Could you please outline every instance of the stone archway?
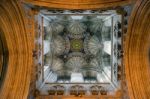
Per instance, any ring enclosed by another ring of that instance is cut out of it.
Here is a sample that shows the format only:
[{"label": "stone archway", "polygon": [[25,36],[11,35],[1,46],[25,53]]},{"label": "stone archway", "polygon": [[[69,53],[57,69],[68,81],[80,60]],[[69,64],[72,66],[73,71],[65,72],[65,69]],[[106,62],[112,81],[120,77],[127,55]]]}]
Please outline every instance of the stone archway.
[{"label": "stone archway", "polygon": [[148,58],[150,43],[150,5],[150,1],[148,0],[138,0],[133,10],[131,17],[127,34],[126,34],[127,36],[125,44],[125,55],[124,60],[125,58],[125,70],[128,88],[130,98],[133,99],[149,99],[150,97],[150,77],[149,56]]},{"label": "stone archway", "polygon": [[32,60],[32,55],[31,44],[29,41],[29,35],[27,34],[28,32],[26,28],[25,18],[24,13],[18,1],[16,0],[1,0],[0,5],[0,13],[1,11],[0,18],[0,28],[2,32],[1,33],[3,36],[3,40],[5,37],[7,47],[8,47],[9,56],[8,60],[8,64],[5,77],[3,81],[3,84],[0,90],[0,98],[3,99],[27,99],[27,96],[29,87],[30,79],[30,75]]}]

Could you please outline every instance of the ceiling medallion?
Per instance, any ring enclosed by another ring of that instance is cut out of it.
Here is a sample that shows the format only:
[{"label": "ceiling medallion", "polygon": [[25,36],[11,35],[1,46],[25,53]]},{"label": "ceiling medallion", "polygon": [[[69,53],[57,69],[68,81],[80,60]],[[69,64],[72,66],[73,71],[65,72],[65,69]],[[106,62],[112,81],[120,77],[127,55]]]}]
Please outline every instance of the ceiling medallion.
[{"label": "ceiling medallion", "polygon": [[70,41],[71,43],[71,51],[75,52],[78,51],[82,51],[83,47],[83,41],[79,39],[74,39]]}]

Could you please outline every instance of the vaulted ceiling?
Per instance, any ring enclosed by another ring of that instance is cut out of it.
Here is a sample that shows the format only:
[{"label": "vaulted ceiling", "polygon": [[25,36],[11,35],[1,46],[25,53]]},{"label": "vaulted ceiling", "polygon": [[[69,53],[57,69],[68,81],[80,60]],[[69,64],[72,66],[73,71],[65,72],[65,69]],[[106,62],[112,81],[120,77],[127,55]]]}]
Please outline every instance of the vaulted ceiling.
[{"label": "vaulted ceiling", "polygon": [[[7,70],[5,76],[3,84],[0,90],[0,99],[26,99],[29,92],[29,87],[31,78],[32,62],[32,52],[34,44],[32,43],[34,38],[32,33],[34,32],[33,27],[28,28],[31,24],[25,16],[24,10],[21,6],[21,2],[18,2],[18,0],[2,0],[0,3],[0,30],[3,31],[0,35],[4,35],[8,49],[9,54]],[[149,21],[150,13],[150,0],[137,0],[132,13],[129,23],[128,32],[127,30],[124,46],[125,55],[124,59],[125,71],[129,95],[131,99],[150,99],[150,75],[149,58],[148,54],[149,50],[150,36],[150,19]],[[47,1],[41,0],[25,0],[25,2],[46,7],[54,8],[73,9],[89,9],[102,8],[113,7],[121,5],[129,4],[134,0],[93,0],[95,1],[89,0],[71,0],[70,2],[66,0],[55,0],[51,1],[51,0]],[[33,15],[29,13],[31,16]]]}]

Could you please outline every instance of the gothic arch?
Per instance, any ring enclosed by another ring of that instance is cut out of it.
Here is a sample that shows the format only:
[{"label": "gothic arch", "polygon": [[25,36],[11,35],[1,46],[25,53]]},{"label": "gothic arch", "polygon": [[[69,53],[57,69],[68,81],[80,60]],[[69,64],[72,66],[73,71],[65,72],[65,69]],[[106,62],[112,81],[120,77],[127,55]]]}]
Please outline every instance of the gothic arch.
[{"label": "gothic arch", "polygon": [[3,84],[0,91],[0,98],[3,99],[27,99],[27,96],[29,87],[30,79],[30,75],[32,59],[32,54],[31,45],[29,42],[29,36],[27,32],[26,26],[24,13],[18,1],[16,0],[1,0],[0,5],[0,13],[1,11],[0,18],[0,23],[1,35],[3,35],[6,41],[6,46],[7,44],[9,54],[8,63],[6,74],[4,79]]},{"label": "gothic arch", "polygon": [[125,44],[125,51],[124,55],[125,63],[125,70],[127,81],[128,89],[130,98],[133,99],[149,99],[150,97],[150,77],[149,56],[148,56],[150,45],[150,5],[150,1],[148,0],[138,0],[133,10],[131,17],[127,34],[126,34],[127,36]]},{"label": "gothic arch", "polygon": [[125,5],[133,2],[137,0],[25,0],[25,3],[29,3],[40,6],[45,7],[51,8],[66,9],[95,9],[112,7],[117,6]]}]

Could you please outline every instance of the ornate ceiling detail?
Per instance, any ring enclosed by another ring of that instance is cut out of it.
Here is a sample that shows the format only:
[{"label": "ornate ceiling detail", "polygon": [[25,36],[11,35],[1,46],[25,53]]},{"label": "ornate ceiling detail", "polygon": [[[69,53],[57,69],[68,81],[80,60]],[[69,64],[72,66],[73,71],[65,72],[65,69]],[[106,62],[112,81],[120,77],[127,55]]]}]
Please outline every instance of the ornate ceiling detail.
[{"label": "ornate ceiling detail", "polygon": [[[67,29],[68,33],[63,34],[63,36],[58,34],[59,32],[62,32],[62,34],[64,29],[65,31],[65,27],[58,25],[62,22],[62,18],[58,18],[58,20],[53,19],[53,20],[48,27],[46,27],[47,32],[49,29],[49,33],[55,33],[51,42],[52,49],[52,53],[54,53],[54,55],[59,56],[59,55],[63,56],[63,59],[61,60],[57,58],[54,59],[50,58],[49,58],[45,60],[49,63],[51,62],[47,60],[49,59],[53,61],[51,61],[52,65],[52,70],[57,72],[59,70],[69,69],[70,70],[73,72],[78,72],[82,70],[84,68],[97,68],[94,70],[99,69],[101,72],[102,68],[99,66],[100,64],[96,59],[89,59],[92,61],[87,62],[87,55],[85,60],[85,56],[86,54],[91,56],[92,54],[94,55],[96,55],[99,51],[103,49],[103,46],[98,37],[94,36],[90,36],[90,33],[86,33],[87,26],[78,20],[73,20],[72,18],[69,22],[68,19],[68,17],[65,17],[68,20],[62,23],[66,25],[65,22],[70,23],[66,29]],[[54,31],[56,30],[52,28],[54,24],[52,23],[56,23],[57,21],[57,24],[55,28],[58,32]],[[99,24],[100,24],[99,28],[103,26],[102,22],[100,20]],[[59,74],[62,73],[64,74],[64,71],[59,71]],[[57,26],[64,27],[62,28],[57,28],[56,29]],[[64,17],[64,16],[62,17],[63,19]],[[64,64],[65,62],[65,65],[62,64]],[[70,22],[71,20],[71,24]],[[95,32],[97,32],[96,30]],[[90,52],[91,54],[89,54]],[[64,60],[64,63],[63,62]]]},{"label": "ornate ceiling detail", "polygon": [[55,22],[52,21],[51,24],[50,22],[48,27],[46,27],[46,31],[51,34],[53,33],[54,35],[62,32],[64,28],[63,25],[59,24],[61,23]]},{"label": "ornate ceiling detail", "polygon": [[73,57],[71,58],[67,61],[65,66],[68,66],[66,67],[70,69],[74,72],[78,72],[81,67],[82,69],[82,67],[87,65],[87,64],[83,57]]},{"label": "ornate ceiling detail", "polygon": [[54,58],[52,62],[51,68],[52,70],[57,72],[58,71],[63,69],[64,63],[61,59],[57,58]]},{"label": "ornate ceiling detail", "polygon": [[93,58],[90,62],[90,66],[92,67],[99,68],[100,64],[99,66],[99,61],[95,58]]},{"label": "ornate ceiling detail", "polygon": [[[75,11],[77,12],[73,12],[69,10],[63,10],[60,15],[60,11],[48,10],[41,10],[40,12],[48,18],[49,18],[50,23],[55,22],[64,26],[63,30],[59,33],[53,34],[50,43],[54,45],[53,51],[49,52],[53,54],[53,58],[51,60],[55,58],[59,58],[62,62],[63,60],[63,65],[58,64],[61,62],[57,62],[57,66],[54,65],[53,69],[50,63],[50,70],[52,70],[52,73],[57,75],[57,80],[55,80],[55,83],[64,85],[64,87],[66,83],[70,84],[70,85],[74,83],[79,83],[84,85],[85,83],[90,85],[85,85],[86,87],[93,86],[90,84],[95,84],[95,83],[107,85],[108,83],[109,89],[108,87],[107,92],[109,95],[112,91],[114,95],[116,89],[117,91],[120,86],[120,73],[121,73],[118,68],[118,64],[119,62],[117,56],[114,55],[114,51],[113,49],[116,43],[117,45],[119,44],[115,42],[117,42],[121,43],[122,39],[121,38],[117,39],[115,38],[119,36],[114,36],[114,31],[115,25],[117,21],[121,22],[122,17],[115,12],[117,10],[110,10],[101,12],[95,11],[87,10],[81,12]],[[57,48],[62,49],[61,54],[54,54],[57,50]],[[53,84],[54,82],[50,80],[46,83]],[[54,44],[55,41],[59,42],[58,44]],[[118,51],[118,47],[115,49],[117,53]],[[49,77],[49,79],[54,79],[51,77]],[[62,45],[60,46],[58,48],[57,46],[58,45]],[[59,37],[62,37],[58,39],[55,39]],[[110,15],[105,15],[106,13]],[[65,47],[61,48],[63,45]],[[55,64],[55,60],[53,60],[54,62]],[[64,22],[63,20],[64,17]],[[44,35],[47,36],[49,35]]]},{"label": "ornate ceiling detail", "polygon": [[102,19],[100,19],[96,17],[97,18],[92,18],[91,20],[92,22],[90,26],[90,31],[95,33],[96,32],[101,32],[103,26],[103,22]]},{"label": "ornate ceiling detail", "polygon": [[[49,34],[51,31],[54,35],[52,36],[51,45],[53,49],[52,50],[50,53],[54,55],[53,57],[57,57],[61,59],[64,63],[64,65],[54,66],[55,67],[53,71],[57,71],[57,67],[59,71],[60,69],[65,70],[65,69],[74,72],[81,72],[84,70],[90,69],[92,71],[102,71],[103,69],[102,63],[103,53],[102,53],[104,45],[103,44],[101,36],[99,36],[103,34],[100,31],[104,25],[102,20],[98,18],[96,18],[100,15],[94,16],[88,16],[80,15],[76,16],[72,15],[62,15],[61,17],[55,16],[49,16],[49,17],[52,22],[49,24],[58,22],[55,28],[58,26],[59,27],[64,27],[62,28],[57,28],[59,32],[62,32],[59,35],[58,31],[55,35],[54,33],[55,33],[52,27],[54,27],[53,24],[46,27],[46,30],[49,30]],[[111,33],[109,31],[106,33],[105,31],[105,34],[107,34]],[[55,64],[55,60],[49,58],[49,59],[54,61]],[[62,21],[63,19],[64,17],[64,21]],[[64,72],[60,72],[58,73],[62,73]],[[64,24],[63,25],[63,26],[60,25]],[[47,58],[46,61],[48,61]],[[89,31],[94,31],[92,32]],[[111,43],[111,38],[110,41]]]},{"label": "ornate ceiling detail", "polygon": [[52,44],[53,52],[54,54],[59,55],[63,54],[63,53],[65,50],[65,41],[61,36],[57,36],[55,37],[54,38]]},{"label": "ornate ceiling detail", "polygon": [[83,36],[83,34],[86,30],[86,26],[82,23],[76,20],[76,21],[71,22],[68,27],[67,29],[70,34],[69,34],[71,38],[82,38]]},{"label": "ornate ceiling detail", "polygon": [[83,41],[79,39],[80,40],[76,39],[72,39],[74,40],[71,40],[71,51],[82,51],[83,49]]},{"label": "ornate ceiling detail", "polygon": [[89,48],[87,48],[91,54],[95,55],[99,52],[97,51],[100,51],[100,49],[103,49],[103,46],[99,40],[96,36],[92,36],[89,40],[88,42],[87,40],[87,47]]}]

